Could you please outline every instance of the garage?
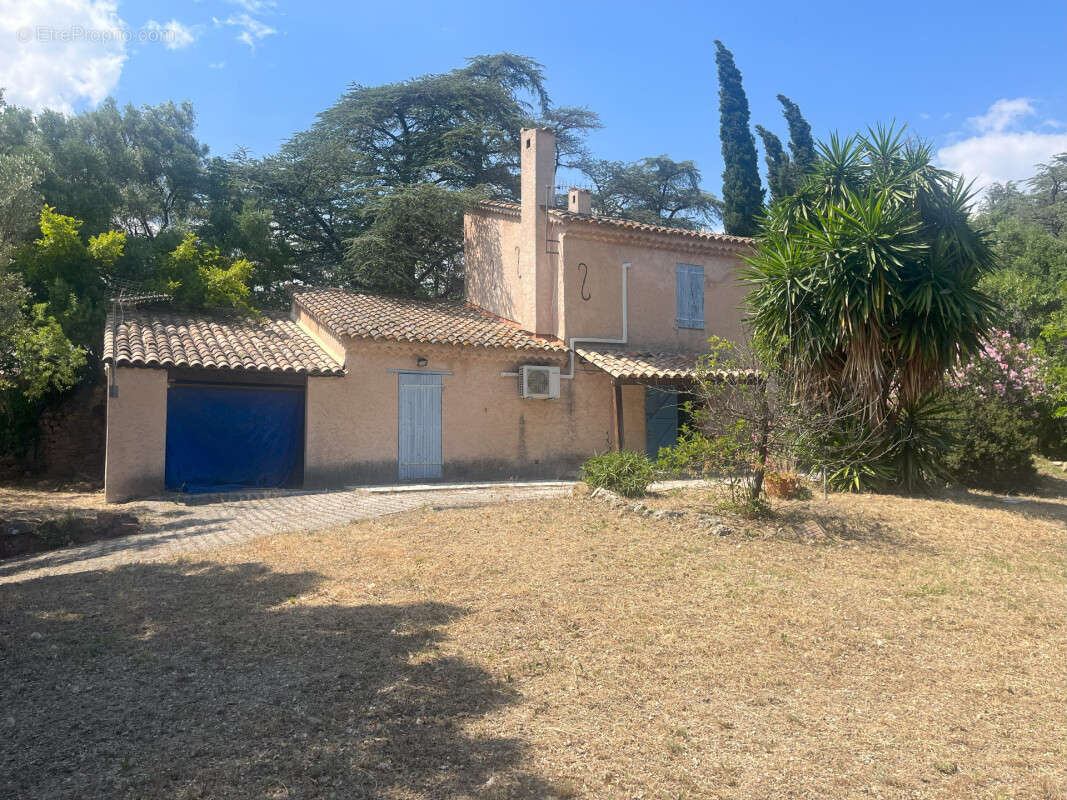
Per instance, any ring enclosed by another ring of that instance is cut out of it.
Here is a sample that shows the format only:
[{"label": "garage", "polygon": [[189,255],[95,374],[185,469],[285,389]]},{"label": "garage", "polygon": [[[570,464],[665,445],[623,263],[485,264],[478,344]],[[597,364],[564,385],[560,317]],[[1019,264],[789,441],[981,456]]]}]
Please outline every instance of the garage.
[{"label": "garage", "polygon": [[168,388],[165,469],[166,490],[189,493],[231,491],[241,489],[299,487],[303,479],[305,392],[303,386],[183,383],[175,383]]},{"label": "garage", "polygon": [[342,360],[335,359],[315,338],[283,312],[261,312],[253,317],[227,312],[190,316],[180,312],[130,308],[109,315],[104,337],[104,359],[108,372],[107,451],[105,466],[105,497],[112,502],[169,491],[192,494],[253,489],[302,487],[304,481],[306,400],[309,378],[344,378],[346,371]]}]

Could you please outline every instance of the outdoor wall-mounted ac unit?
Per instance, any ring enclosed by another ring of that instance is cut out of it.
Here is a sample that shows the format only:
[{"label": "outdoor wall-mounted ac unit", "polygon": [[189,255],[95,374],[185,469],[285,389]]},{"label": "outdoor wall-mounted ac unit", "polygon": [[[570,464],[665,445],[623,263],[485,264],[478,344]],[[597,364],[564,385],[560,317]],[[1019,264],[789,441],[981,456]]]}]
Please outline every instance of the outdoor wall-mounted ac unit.
[{"label": "outdoor wall-mounted ac unit", "polygon": [[543,366],[523,365],[520,372],[520,396],[525,399],[558,399],[560,395],[560,368],[556,366]]}]

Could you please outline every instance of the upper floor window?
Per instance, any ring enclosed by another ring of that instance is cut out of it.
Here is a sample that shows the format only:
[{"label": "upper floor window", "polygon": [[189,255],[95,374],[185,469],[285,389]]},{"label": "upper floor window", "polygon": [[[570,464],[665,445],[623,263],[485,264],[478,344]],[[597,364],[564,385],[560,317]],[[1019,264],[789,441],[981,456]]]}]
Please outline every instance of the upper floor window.
[{"label": "upper floor window", "polygon": [[701,329],[705,328],[704,309],[704,270],[702,266],[678,263],[677,268],[677,324],[679,328],[688,328]]}]

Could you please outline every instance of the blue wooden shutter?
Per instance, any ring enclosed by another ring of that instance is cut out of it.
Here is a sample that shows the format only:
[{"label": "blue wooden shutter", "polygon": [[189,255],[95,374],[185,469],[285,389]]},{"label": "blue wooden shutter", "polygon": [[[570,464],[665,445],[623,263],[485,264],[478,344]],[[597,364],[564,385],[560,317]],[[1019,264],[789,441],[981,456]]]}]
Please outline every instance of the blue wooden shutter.
[{"label": "blue wooden shutter", "polygon": [[677,324],[679,328],[687,328],[704,329],[704,271],[702,266],[678,263],[677,268]]}]

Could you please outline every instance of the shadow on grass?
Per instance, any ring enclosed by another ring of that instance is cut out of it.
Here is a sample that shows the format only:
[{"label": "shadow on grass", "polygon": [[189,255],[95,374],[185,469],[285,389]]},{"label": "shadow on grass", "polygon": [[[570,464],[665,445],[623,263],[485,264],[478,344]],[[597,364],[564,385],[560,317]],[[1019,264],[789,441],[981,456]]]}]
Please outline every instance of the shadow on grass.
[{"label": "shadow on grass", "polygon": [[1067,502],[1057,502],[1040,498],[1052,496],[1043,494],[1032,496],[1011,497],[1007,500],[1002,499],[1002,495],[993,495],[967,491],[958,491],[947,495],[943,498],[948,502],[975,507],[1013,512],[1022,516],[1063,522],[1067,523]]},{"label": "shadow on grass", "polygon": [[740,512],[728,492],[721,488],[703,489],[688,495],[684,490],[670,490],[657,494],[658,497],[685,497],[680,509],[708,515],[724,520],[728,527],[790,541],[802,540],[808,543],[829,544],[849,542],[921,552],[933,552],[933,548],[901,533],[892,526],[867,517],[852,517],[825,503],[820,492],[804,486],[799,497],[789,500],[776,499],[761,513],[750,515]]},{"label": "shadow on grass", "polygon": [[[815,501],[797,506],[778,506],[769,519],[775,524],[782,524],[804,537],[806,523],[815,521],[829,536],[831,540],[842,540],[878,546],[885,546],[914,551],[934,552],[937,547],[919,541],[892,525],[885,524],[869,517],[857,518],[839,514],[832,510],[822,511]],[[999,496],[959,489],[928,496],[914,495],[881,495],[887,498],[927,500],[975,508],[1007,512],[1026,518],[1057,521],[1067,523],[1067,503],[1040,499],[1034,496],[1013,498],[1007,503]],[[946,524],[951,524],[951,511],[946,509]]]},{"label": "shadow on grass", "polygon": [[1039,463],[1037,486],[1018,497],[961,490],[950,493],[944,498],[951,502],[983,508],[1009,510],[1024,516],[1063,522],[1067,523],[1067,474],[1060,472],[1050,464]]},{"label": "shadow on grass", "polygon": [[519,698],[516,693],[477,666],[436,651],[448,623],[466,613],[460,608],[437,603],[308,606],[291,600],[314,591],[321,579],[313,573],[281,574],[257,564],[128,565],[109,572],[56,576],[0,587],[0,791],[3,797],[249,797],[448,797],[474,793],[495,775],[493,791],[519,797],[551,797],[552,786],[522,771],[523,744],[510,738],[472,738],[463,725]]},{"label": "shadow on grass", "polygon": [[1067,471],[1063,470],[1044,460],[1040,460],[1038,466],[1039,484],[1034,494],[1041,497],[1054,498],[1067,500]]},{"label": "shadow on grass", "polygon": [[[184,511],[181,516],[171,514],[167,522],[154,524],[138,533],[112,538],[102,538],[91,542],[74,544],[53,550],[17,556],[0,561],[0,578],[19,575],[24,572],[59,567],[84,561],[85,570],[94,568],[93,561],[120,553],[145,551],[159,547],[175,541],[182,541],[192,533],[199,535],[224,530],[233,517],[201,517]],[[14,518],[19,512],[10,514]]]},{"label": "shadow on grass", "polygon": [[[805,541],[819,543],[850,542],[876,547],[897,549],[915,552],[934,552],[935,548],[902,533],[890,525],[868,518],[850,518],[831,510],[823,510],[814,502],[804,502],[803,506],[780,505],[767,517],[767,524],[776,527],[783,527],[790,532],[789,538],[798,537]],[[811,523],[818,527],[811,527]]]}]

